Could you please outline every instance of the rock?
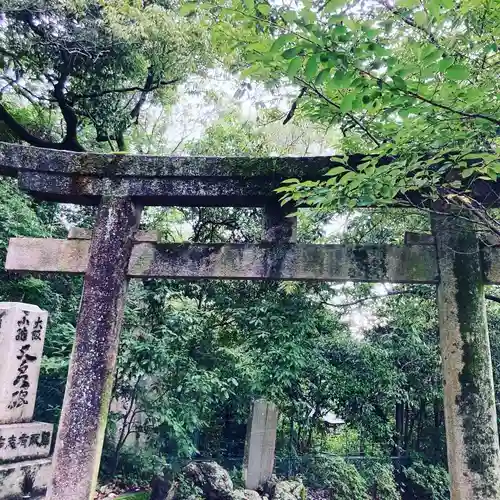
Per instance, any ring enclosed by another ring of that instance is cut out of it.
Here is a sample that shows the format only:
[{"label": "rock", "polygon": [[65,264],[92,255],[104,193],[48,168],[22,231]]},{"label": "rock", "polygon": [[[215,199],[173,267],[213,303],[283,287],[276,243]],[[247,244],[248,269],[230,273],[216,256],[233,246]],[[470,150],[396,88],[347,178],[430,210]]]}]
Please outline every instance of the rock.
[{"label": "rock", "polygon": [[152,491],[149,500],[170,500],[175,497],[175,494],[177,490],[178,484],[177,482],[174,482],[169,478],[164,477],[164,478],[158,476],[153,479],[151,483],[151,487]]},{"label": "rock", "polygon": [[306,500],[307,493],[306,489],[301,481],[293,480],[287,481],[280,481],[276,483],[274,490],[273,500]]},{"label": "rock", "polygon": [[235,489],[233,493],[233,499],[236,500],[262,500],[262,498],[257,491],[245,489],[243,490],[239,489]]},{"label": "rock", "polygon": [[233,500],[233,484],[228,472],[216,462],[192,462],[184,467],[183,471],[184,475],[194,483],[194,485],[201,489],[206,500]]},{"label": "rock", "polygon": [[272,475],[260,488],[262,495],[268,499],[273,499],[275,491],[276,486],[279,481],[276,475]]}]

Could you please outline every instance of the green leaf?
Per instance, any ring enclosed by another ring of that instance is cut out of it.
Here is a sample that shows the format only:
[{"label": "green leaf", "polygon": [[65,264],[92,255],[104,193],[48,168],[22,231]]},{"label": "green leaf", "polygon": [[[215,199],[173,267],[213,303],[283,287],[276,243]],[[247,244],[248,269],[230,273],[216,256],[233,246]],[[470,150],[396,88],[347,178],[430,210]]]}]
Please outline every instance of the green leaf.
[{"label": "green leaf", "polygon": [[370,23],[365,23],[362,25],[362,29],[368,39],[372,39],[377,36],[380,32],[380,30],[371,26]]},{"label": "green leaf", "polygon": [[266,16],[270,15],[271,9],[270,5],[263,3],[257,5],[257,10],[262,14]]},{"label": "green leaf", "polygon": [[346,94],[343,98],[340,105],[340,110],[342,113],[346,113],[351,111],[353,107],[353,103],[357,95],[353,92],[350,93]]},{"label": "green leaf", "polygon": [[323,84],[328,78],[330,74],[330,68],[326,68],[321,71],[316,78],[315,83],[315,85],[319,86]]},{"label": "green leaf", "polygon": [[187,2],[182,5],[179,10],[179,14],[182,16],[186,16],[196,11],[198,3],[196,2]]},{"label": "green leaf", "polygon": [[244,3],[247,9],[253,12],[255,7],[254,0],[244,0]]},{"label": "green leaf", "polygon": [[310,79],[314,78],[317,72],[318,68],[318,64],[317,59],[315,55],[312,55],[308,60],[306,64],[305,71],[305,76],[309,79]]},{"label": "green leaf", "polygon": [[260,68],[254,65],[253,65],[251,66],[250,66],[241,72],[240,75],[243,78],[245,78],[259,71]]},{"label": "green leaf", "polygon": [[454,4],[454,0],[439,0],[439,4],[446,9],[449,9],[453,8]]},{"label": "green leaf", "polygon": [[347,32],[347,30],[345,26],[341,25],[338,25],[334,28],[333,33],[336,37],[339,37],[345,35]]},{"label": "green leaf", "polygon": [[332,12],[340,8],[341,8],[346,4],[347,0],[328,0],[323,10],[328,13]]},{"label": "green leaf", "polygon": [[397,0],[396,3],[397,6],[408,8],[412,8],[415,7],[420,6],[420,0]]},{"label": "green leaf", "polygon": [[396,87],[404,90],[405,88],[406,90],[406,84],[404,80],[400,77],[395,75],[392,77],[393,82]]},{"label": "green leaf", "polygon": [[487,174],[490,178],[491,180],[496,181],[498,180],[499,175],[494,168],[487,168]]},{"label": "green leaf", "polygon": [[450,57],[444,57],[439,63],[439,69],[441,72],[445,72],[454,62],[454,58]]},{"label": "green leaf", "polygon": [[381,45],[377,43],[375,43],[373,47],[373,50],[378,57],[381,57],[388,56],[390,53],[386,48]]},{"label": "green leaf", "polygon": [[302,64],[302,58],[300,57],[296,57],[291,60],[287,69],[287,74],[289,78],[293,79],[301,68]]},{"label": "green leaf", "polygon": [[300,15],[305,23],[308,24],[314,24],[316,20],[316,14],[308,8],[304,8],[300,11]]},{"label": "green leaf", "polygon": [[427,15],[424,11],[419,11],[414,14],[414,20],[415,22],[418,26],[423,27],[427,25],[428,24],[428,20]]},{"label": "green leaf", "polygon": [[359,24],[354,20],[350,18],[347,18],[345,21],[345,25],[352,31],[357,31],[359,28]]},{"label": "green leaf", "polygon": [[289,10],[291,11],[288,11],[281,13],[281,16],[287,23],[291,23],[297,20],[297,13],[293,10]]},{"label": "green leaf", "polygon": [[337,70],[334,75],[333,79],[330,82],[330,86],[334,88],[348,88],[351,86],[352,80],[353,75],[342,70]]},{"label": "green leaf", "polygon": [[462,171],[461,174],[463,178],[467,178],[474,174],[477,171],[473,168],[467,168]]},{"label": "green leaf", "polygon": [[464,65],[459,64],[455,64],[449,67],[448,67],[446,71],[446,75],[449,79],[454,80],[464,80],[468,78],[470,74],[469,69]]},{"label": "green leaf", "polygon": [[282,57],[285,59],[292,59],[300,53],[301,49],[300,47],[294,47],[286,50],[282,53]]},{"label": "green leaf", "polygon": [[278,37],[273,43],[271,47],[270,52],[273,53],[278,52],[287,43],[294,40],[296,38],[294,34],[288,33],[290,34],[284,34]]},{"label": "green leaf", "polygon": [[343,175],[339,182],[343,185],[347,184],[351,179],[355,178],[358,174],[352,171],[350,171]]},{"label": "green leaf", "polygon": [[441,58],[442,54],[443,54],[442,50],[438,49],[437,49],[426,55],[423,61],[426,65],[431,64]]},{"label": "green leaf", "polygon": [[328,171],[325,175],[328,176],[335,176],[348,170],[345,167],[341,166],[336,166]]}]

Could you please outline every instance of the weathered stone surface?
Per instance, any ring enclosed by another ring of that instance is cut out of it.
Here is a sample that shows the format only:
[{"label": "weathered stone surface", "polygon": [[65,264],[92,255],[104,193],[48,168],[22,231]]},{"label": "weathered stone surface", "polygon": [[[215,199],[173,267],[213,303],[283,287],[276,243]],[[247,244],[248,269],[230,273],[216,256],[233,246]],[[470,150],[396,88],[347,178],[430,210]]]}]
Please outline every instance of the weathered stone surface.
[{"label": "weathered stone surface", "polygon": [[433,232],[436,239],[440,276],[438,291],[439,319],[444,386],[444,403],[448,461],[448,467],[451,478],[451,500],[491,500],[500,498],[500,455],[490,350],[485,307],[484,287],[479,244],[472,223],[455,217],[433,216]]},{"label": "weathered stone surface", "polygon": [[482,268],[485,279],[487,283],[494,284],[500,284],[500,247],[493,247],[487,246],[481,248],[482,262]]},{"label": "weathered stone surface", "polygon": [[63,240],[36,238],[11,238],[9,242],[9,247],[5,265],[5,270],[13,270],[24,271],[36,269],[42,272],[63,272],[73,274],[82,274],[86,271],[89,259],[90,241],[86,240]]},{"label": "weathered stone surface", "polygon": [[293,480],[287,481],[281,481],[277,482],[274,489],[274,493],[273,500],[305,500],[307,491],[305,487],[301,481]]},{"label": "weathered stone surface", "polygon": [[409,232],[405,232],[405,236],[404,241],[405,245],[435,245],[435,240],[433,234],[423,233]]},{"label": "weathered stone surface", "polygon": [[[427,233],[405,232],[405,245],[435,245],[435,239],[433,235]],[[500,238],[498,235],[486,232],[481,232],[483,233],[478,233],[478,239],[480,243],[484,246],[500,246]]]},{"label": "weathered stone surface", "polygon": [[[19,500],[22,498],[33,498],[44,495],[46,491],[51,472],[51,460],[48,458],[36,459],[38,460],[26,461],[17,463],[0,465],[0,500]],[[23,495],[31,495],[28,497]]]},{"label": "weathered stone surface", "polygon": [[271,478],[274,469],[275,449],[278,415],[277,405],[262,399],[254,402],[249,420],[245,448],[244,479],[246,488],[250,490],[256,490]]},{"label": "weathered stone surface", "polygon": [[0,424],[0,461],[11,461],[23,459],[47,457],[50,453],[50,449],[52,441],[53,428],[53,424],[38,422],[33,422],[29,423]]},{"label": "weathered stone surface", "polygon": [[33,416],[39,373],[47,323],[48,313],[35,305],[9,302],[0,302],[0,423],[26,422],[31,420]]},{"label": "weathered stone surface", "polygon": [[280,180],[250,178],[249,179],[224,177],[220,178],[156,178],[138,177],[104,178],[84,176],[70,176],[32,172],[20,172],[18,178],[20,188],[41,199],[53,201],[82,204],[97,204],[102,196],[132,197],[139,203],[146,205],[198,207],[199,206],[216,206],[255,207],[264,206],[269,199],[278,199],[274,191],[280,184]]},{"label": "weathered stone surface", "polygon": [[[83,292],[67,383],[54,454],[54,469],[47,495],[47,500],[87,500],[95,488],[110,401],[118,347],[118,342],[127,285],[126,269],[138,224],[140,212],[129,199],[104,199],[99,210],[90,248],[88,269],[85,275]],[[82,240],[75,243],[89,243]]]},{"label": "weathered stone surface", "polygon": [[[249,177],[276,175],[285,176],[317,175],[339,164],[339,160],[335,161],[335,157],[326,156],[312,157],[270,157],[266,158],[248,157],[187,157],[93,153],[81,153],[40,148],[0,142],[0,170],[5,174],[13,175],[17,171],[31,171],[56,173],[90,175],[100,177],[131,177],[135,176],[148,177],[226,177],[240,176]],[[350,164],[355,165],[360,163],[364,157],[363,155],[351,155]]]},{"label": "weathered stone surface", "polygon": [[[299,280],[437,283],[438,277],[435,250],[432,246],[361,246],[286,244],[272,243],[264,244],[164,244],[136,243],[133,248],[127,275],[132,278],[153,277],[194,279],[201,278],[238,279],[266,279]],[[26,271],[83,273],[87,267],[90,242],[85,240],[64,240],[21,238],[11,238],[5,266],[8,271]]]},{"label": "weathered stone surface", "polygon": [[[68,240],[90,240],[92,236],[92,231],[91,229],[76,227],[71,227],[68,233]],[[156,242],[160,241],[160,234],[156,231],[146,231],[138,230],[134,236],[134,242]]]},{"label": "weathered stone surface", "polygon": [[258,492],[253,490],[245,489],[235,489],[233,493],[233,499],[236,500],[262,500],[262,498]]},{"label": "weathered stone surface", "polygon": [[297,209],[291,204],[287,204],[282,206],[276,201],[274,202],[269,202],[263,209],[263,227],[262,242],[276,242],[280,243],[296,241],[297,224],[297,220],[296,216],[291,216]]},{"label": "weathered stone surface", "polygon": [[183,471],[184,475],[192,481],[194,485],[202,489],[205,500],[233,500],[233,484],[228,472],[216,462],[192,462],[184,467]]}]

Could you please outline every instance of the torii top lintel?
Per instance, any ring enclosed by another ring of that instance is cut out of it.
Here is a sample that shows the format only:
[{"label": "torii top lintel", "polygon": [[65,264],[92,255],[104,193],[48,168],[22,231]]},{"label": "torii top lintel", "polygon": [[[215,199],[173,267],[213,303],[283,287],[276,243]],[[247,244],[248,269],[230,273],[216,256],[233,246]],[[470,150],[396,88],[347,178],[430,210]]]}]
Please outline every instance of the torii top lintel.
[{"label": "torii top lintel", "polygon": [[284,179],[292,177],[309,178],[318,178],[336,163],[329,157],[272,157],[268,158],[242,157],[182,157],[120,154],[82,153],[36,148],[28,146],[0,143],[0,173],[18,177],[20,187],[41,199],[80,204],[97,204],[103,195],[130,196],[147,205],[180,206],[237,206],[244,207],[263,206],[271,199],[278,198],[274,191]]},{"label": "torii top lintel", "polygon": [[[0,142],[0,174],[18,177],[20,187],[39,199],[78,204],[98,204],[102,196],[118,196],[134,198],[143,205],[172,206],[211,206],[260,207],[277,198],[276,189],[284,179],[294,177],[303,180],[320,178],[332,167],[344,164],[342,157],[328,156],[304,157],[184,157],[76,152],[46,149]],[[491,196],[500,190],[493,189],[493,184],[480,181],[473,186],[476,197],[489,204],[496,203],[497,196]],[[348,157],[347,163],[350,168],[356,169],[367,157],[358,153]],[[383,157],[378,163],[385,164],[392,160]]]}]

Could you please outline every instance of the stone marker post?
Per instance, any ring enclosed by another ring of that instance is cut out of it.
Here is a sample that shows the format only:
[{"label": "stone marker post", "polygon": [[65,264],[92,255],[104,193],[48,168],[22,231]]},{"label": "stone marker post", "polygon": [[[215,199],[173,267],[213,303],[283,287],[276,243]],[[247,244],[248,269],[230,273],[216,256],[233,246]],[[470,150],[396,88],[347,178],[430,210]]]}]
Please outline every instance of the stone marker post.
[{"label": "stone marker post", "polygon": [[485,306],[485,301],[480,249],[473,223],[453,216],[435,215],[433,219],[433,231],[435,238],[440,279],[438,290],[439,324],[444,382],[444,408],[449,472],[451,476],[451,500],[491,500],[500,498],[500,457],[491,358]]},{"label": "stone marker post", "polygon": [[85,276],[79,316],[54,455],[53,475],[48,490],[48,500],[88,499],[92,498],[96,483],[110,402],[118,348],[119,337],[127,286],[127,269],[135,235],[140,217],[140,211],[129,198],[103,198],[100,206],[91,241],[89,261]]},{"label": "stone marker post", "polygon": [[32,422],[48,314],[35,305],[19,303],[1,302],[0,308],[0,500],[5,499],[19,498],[23,495],[39,496],[45,493],[49,479],[51,461],[49,457],[52,442],[53,424]]},{"label": "stone marker post", "polygon": [[245,451],[244,476],[245,489],[255,490],[269,479],[273,473],[275,456],[275,447],[278,417],[278,412],[277,408],[274,404],[263,399],[255,401],[252,406],[251,414],[248,424]]}]

